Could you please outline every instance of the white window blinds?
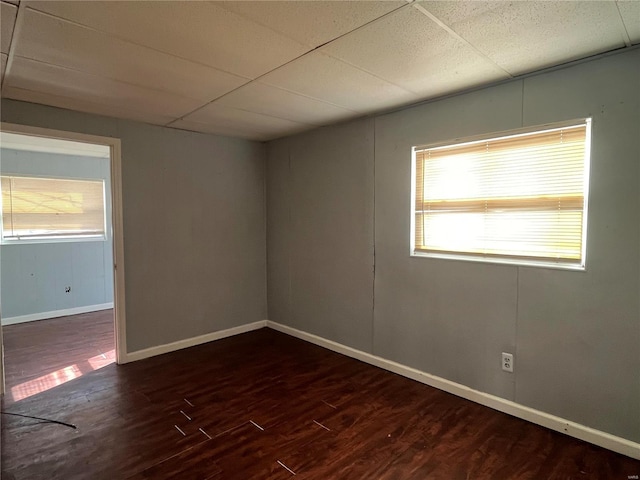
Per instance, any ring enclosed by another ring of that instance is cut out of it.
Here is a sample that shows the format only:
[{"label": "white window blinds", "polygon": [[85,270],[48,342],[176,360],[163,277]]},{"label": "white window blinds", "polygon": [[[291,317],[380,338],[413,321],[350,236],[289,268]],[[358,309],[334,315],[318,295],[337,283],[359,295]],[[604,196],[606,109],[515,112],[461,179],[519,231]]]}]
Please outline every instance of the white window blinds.
[{"label": "white window blinds", "polygon": [[80,180],[49,178],[9,176],[1,176],[2,202],[2,215],[3,239],[43,238],[73,236],[105,236],[105,217],[104,184],[103,180]]},{"label": "white window blinds", "polygon": [[415,203],[414,254],[433,253],[516,259],[583,265],[588,162],[588,142],[589,120],[581,124],[433,148],[415,148]]}]

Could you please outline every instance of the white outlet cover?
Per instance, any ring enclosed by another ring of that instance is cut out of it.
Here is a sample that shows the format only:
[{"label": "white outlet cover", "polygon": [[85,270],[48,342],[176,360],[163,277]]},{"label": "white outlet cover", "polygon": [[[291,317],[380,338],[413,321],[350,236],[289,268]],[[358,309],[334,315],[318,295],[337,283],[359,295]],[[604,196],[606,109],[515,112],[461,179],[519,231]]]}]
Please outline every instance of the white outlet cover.
[{"label": "white outlet cover", "polygon": [[513,354],[503,352],[502,355],[502,370],[513,373],[514,369]]}]

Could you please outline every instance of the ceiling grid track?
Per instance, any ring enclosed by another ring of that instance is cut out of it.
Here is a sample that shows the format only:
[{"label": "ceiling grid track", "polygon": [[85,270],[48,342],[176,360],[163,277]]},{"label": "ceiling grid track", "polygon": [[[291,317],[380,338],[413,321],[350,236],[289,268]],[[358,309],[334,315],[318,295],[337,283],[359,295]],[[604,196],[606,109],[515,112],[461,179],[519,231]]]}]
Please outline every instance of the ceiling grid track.
[{"label": "ceiling grid track", "polygon": [[562,1],[500,2],[479,3],[470,1],[442,3],[416,0],[376,1],[245,3],[220,2],[184,3],[168,7],[169,2],[125,5],[102,2],[90,7],[84,2],[46,2],[2,0],[3,14],[2,64],[5,69],[1,84],[3,97],[185,130],[265,141],[360,117],[369,117],[439,100],[640,47],[640,31],[636,27],[640,12],[640,3],[617,0],[602,2],[577,1],[573,7]]},{"label": "ceiling grid track", "polygon": [[15,55],[16,43],[16,39],[22,28],[24,20],[24,11],[26,7],[26,1],[21,1],[17,8],[17,13],[12,32],[9,50],[7,54],[7,62],[4,75],[2,82],[1,88],[3,89],[8,77],[12,67],[13,61]]},{"label": "ceiling grid track", "polygon": [[620,10],[619,4],[619,0],[615,0],[615,5],[621,24],[624,41],[626,47],[630,47],[632,44],[631,39],[629,34],[622,14]]},{"label": "ceiling grid track", "polygon": [[[187,117],[203,109],[214,102],[222,98],[251,83],[260,83],[259,80],[275,71],[292,63],[312,53],[320,50],[330,44],[342,38],[375,23],[412,5],[412,3],[407,3],[368,22],[361,25],[322,44],[262,74],[246,84],[237,87],[191,111],[178,118],[175,119],[164,126],[169,127],[175,123],[183,120]],[[339,106],[311,96],[304,96],[311,99],[336,106]],[[355,67],[368,74],[373,75],[360,67]],[[388,83],[394,84],[387,80],[376,77]],[[295,94],[300,95],[296,92],[290,92]],[[393,84],[398,87],[401,88],[403,87]],[[340,106],[342,109],[347,107]],[[272,117],[276,119],[281,117]],[[339,61],[343,60],[335,59]]]},{"label": "ceiling grid track", "polygon": [[[68,66],[64,66],[25,56],[18,56],[22,58],[45,65],[82,74],[83,75],[99,78],[111,80],[122,84],[131,86],[136,88],[140,88],[164,94],[178,96],[183,96],[177,93],[150,86],[131,82],[131,81],[124,80],[105,75],[101,75],[74,68]],[[198,98],[188,97],[183,97],[196,101],[198,101]]]},{"label": "ceiling grid track", "polygon": [[493,66],[501,71],[510,78],[515,77],[509,72],[495,62],[487,55],[471,43],[461,36],[446,24],[420,4],[413,4],[412,6],[418,11],[427,17],[448,33],[450,35],[457,40],[463,43],[476,52],[476,53]]},{"label": "ceiling grid track", "polygon": [[[100,33],[135,46],[142,47],[162,54],[171,56],[179,59],[185,61],[214,70],[246,79],[248,84],[252,79],[243,75],[227,71],[218,67],[172,53],[148,45],[133,41],[125,37],[78,22],[67,18],[34,8],[30,5],[29,10],[37,13],[46,16],[65,22],[78,27]],[[21,6],[26,3],[24,0],[20,4]],[[174,0],[165,0],[169,2]]]},{"label": "ceiling grid track", "polygon": [[[251,79],[235,73],[225,71],[219,68],[166,52],[146,45],[140,44],[119,36],[55,15],[29,7],[30,10],[40,15],[46,16],[75,26],[80,28],[89,30],[111,37],[115,38],[125,43],[147,49],[165,55],[177,58],[181,60],[205,67],[213,70],[245,79],[246,83],[242,84],[241,86],[251,83]],[[171,95],[180,95],[175,92],[169,91],[146,85],[120,79],[111,76],[101,75],[70,67],[51,63],[38,59],[25,56],[19,56],[23,58],[36,62],[55,67],[64,69],[99,78],[104,78],[128,85]],[[197,98],[189,97],[184,97],[194,100],[198,100]],[[19,5],[25,5],[25,0]]]}]

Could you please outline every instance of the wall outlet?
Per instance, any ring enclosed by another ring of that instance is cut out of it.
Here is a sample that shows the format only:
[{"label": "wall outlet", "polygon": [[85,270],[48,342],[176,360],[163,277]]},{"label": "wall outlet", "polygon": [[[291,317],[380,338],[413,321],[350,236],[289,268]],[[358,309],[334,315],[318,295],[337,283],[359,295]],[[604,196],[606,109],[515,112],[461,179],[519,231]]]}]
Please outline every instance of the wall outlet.
[{"label": "wall outlet", "polygon": [[514,369],[513,354],[503,352],[502,355],[502,370],[513,373]]},{"label": "wall outlet", "polygon": [[65,293],[70,293],[71,291],[71,286],[66,286],[65,289]]}]

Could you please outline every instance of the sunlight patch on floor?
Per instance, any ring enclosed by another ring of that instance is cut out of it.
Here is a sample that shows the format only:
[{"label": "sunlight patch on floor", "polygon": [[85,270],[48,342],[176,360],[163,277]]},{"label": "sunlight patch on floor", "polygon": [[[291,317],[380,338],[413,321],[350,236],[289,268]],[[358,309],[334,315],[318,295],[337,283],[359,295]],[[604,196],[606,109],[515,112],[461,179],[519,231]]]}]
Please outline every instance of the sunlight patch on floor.
[{"label": "sunlight patch on floor", "polygon": [[97,370],[115,362],[115,350],[111,350],[102,354],[87,359],[86,368],[81,369],[77,364],[71,365],[37,378],[15,386],[11,388],[11,394],[15,402],[19,401],[63,384],[81,376],[85,373],[92,371]]},{"label": "sunlight patch on floor", "polygon": [[115,362],[115,350],[113,349],[109,351],[100,355],[95,356],[88,359],[88,363],[92,366],[92,370],[96,370]]}]

